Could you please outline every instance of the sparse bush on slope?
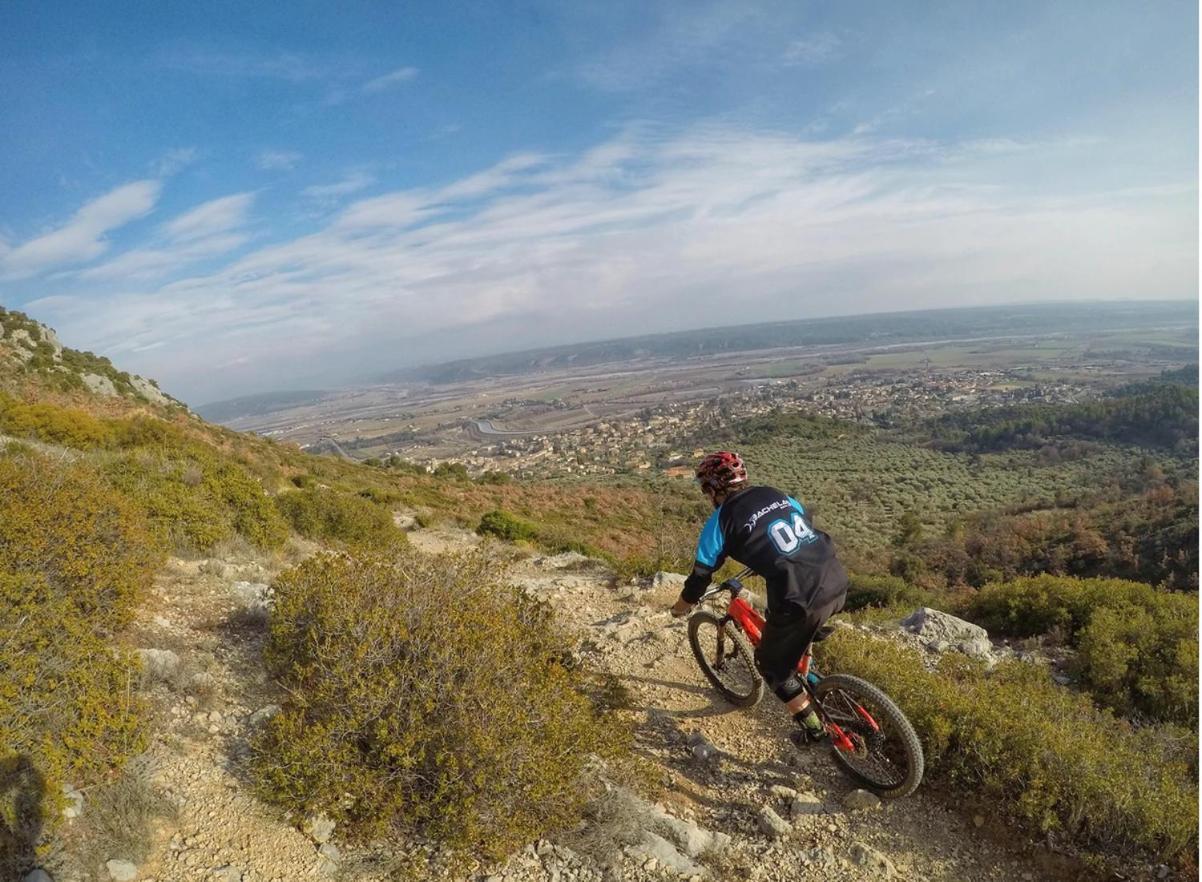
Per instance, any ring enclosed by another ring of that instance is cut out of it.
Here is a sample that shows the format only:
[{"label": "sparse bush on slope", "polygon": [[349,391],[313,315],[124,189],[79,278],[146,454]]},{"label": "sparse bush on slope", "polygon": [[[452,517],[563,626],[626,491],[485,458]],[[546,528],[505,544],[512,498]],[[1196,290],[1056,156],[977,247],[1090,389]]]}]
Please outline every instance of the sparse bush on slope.
[{"label": "sparse bush on slope", "polygon": [[1079,651],[1075,665],[1083,683],[1098,700],[1127,716],[1141,714],[1152,719],[1176,722],[1196,728],[1198,721],[1198,596],[1170,592],[1140,583],[1108,579],[1076,579],[1049,575],[986,586],[971,599],[966,615],[995,634],[1020,637],[1055,632]]},{"label": "sparse bush on slope", "polygon": [[95,472],[84,465],[57,462],[41,455],[29,455],[0,458],[0,572],[41,576],[56,595],[66,598],[100,629],[110,630],[126,622],[162,560],[139,512],[123,495],[113,490]]},{"label": "sparse bush on slope", "polygon": [[1196,770],[1159,747],[1155,738],[1094,707],[1088,698],[1056,686],[1041,666],[1005,661],[988,674],[980,663],[954,653],[942,658],[938,672],[927,671],[918,650],[840,630],[820,645],[821,662],[836,670],[861,676],[879,685],[896,700],[921,735],[930,775],[993,801],[1000,811],[1039,830],[1061,830],[1079,845],[1111,853],[1129,854],[1136,849],[1165,859],[1190,860],[1199,825]]},{"label": "sparse bush on slope", "polygon": [[331,489],[310,487],[298,491],[284,493],[274,499],[276,506],[297,533],[314,540],[329,540],[365,546],[375,546],[405,541],[405,535],[396,528],[391,513],[385,508],[364,497]]},{"label": "sparse bush on slope", "polygon": [[278,579],[266,660],[291,697],[256,744],[257,783],[265,796],[297,812],[325,811],[353,835],[368,838],[393,833],[424,835],[454,849],[497,858],[547,831],[578,820],[583,796],[578,782],[589,753],[608,752],[621,742],[620,729],[585,696],[579,676],[563,665],[564,649],[545,608],[499,582],[495,565],[482,555],[433,557],[402,547],[390,555],[318,555]]}]

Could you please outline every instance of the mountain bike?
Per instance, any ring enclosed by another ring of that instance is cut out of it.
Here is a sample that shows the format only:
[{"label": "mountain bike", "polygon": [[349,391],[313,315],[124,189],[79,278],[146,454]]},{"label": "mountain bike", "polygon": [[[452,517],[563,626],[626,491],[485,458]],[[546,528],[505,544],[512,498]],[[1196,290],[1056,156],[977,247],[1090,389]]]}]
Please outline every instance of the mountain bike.
[{"label": "mountain bike", "polygon": [[[909,795],[920,785],[924,769],[923,750],[913,727],[895,703],[877,687],[860,678],[844,674],[818,675],[811,658],[812,643],[797,666],[798,673],[820,718],[837,763],[855,779],[882,798],[900,798]],[[756,666],[752,647],[759,645],[765,620],[744,595],[745,588],[739,580],[753,573],[749,568],[704,593],[701,603],[729,591],[730,599],[724,614],[703,608],[693,612],[688,621],[688,636],[692,651],[704,675],[727,700],[739,707],[753,707],[762,697],[766,685]],[[815,636],[814,643],[824,639],[835,629],[825,625]]]}]

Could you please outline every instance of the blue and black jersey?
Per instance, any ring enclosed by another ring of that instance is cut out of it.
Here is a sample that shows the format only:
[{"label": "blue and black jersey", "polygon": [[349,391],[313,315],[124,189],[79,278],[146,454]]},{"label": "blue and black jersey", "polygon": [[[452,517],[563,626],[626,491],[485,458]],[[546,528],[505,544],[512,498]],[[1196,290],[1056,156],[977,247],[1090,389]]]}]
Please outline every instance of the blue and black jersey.
[{"label": "blue and black jersey", "polygon": [[711,582],[712,575],[729,557],[748,567],[766,580],[768,612],[774,616],[787,616],[810,609],[844,593],[847,587],[846,573],[836,558],[834,544],[829,535],[814,528],[802,505],[794,498],[769,486],[748,487],[727,498],[707,521],[700,535],[693,572],[686,581],[681,597],[695,603]]}]

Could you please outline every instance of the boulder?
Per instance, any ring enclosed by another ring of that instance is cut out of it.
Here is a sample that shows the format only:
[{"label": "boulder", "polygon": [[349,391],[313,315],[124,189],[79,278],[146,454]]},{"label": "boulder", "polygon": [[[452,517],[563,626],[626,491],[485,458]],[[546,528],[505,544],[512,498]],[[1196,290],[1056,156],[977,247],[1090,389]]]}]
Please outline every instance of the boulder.
[{"label": "boulder", "polygon": [[901,622],[903,628],[916,636],[932,649],[953,646],[958,650],[967,654],[984,658],[991,658],[993,649],[986,629],[946,613],[923,606]]},{"label": "boulder", "polygon": [[757,818],[761,831],[770,838],[779,838],[788,834],[792,829],[788,823],[782,818],[769,806],[762,806]]},{"label": "boulder", "polygon": [[691,821],[674,817],[666,812],[661,806],[651,806],[650,813],[653,825],[668,838],[685,854],[691,858],[698,858],[707,851],[721,851],[730,845],[730,838],[727,834],[708,830]]},{"label": "boulder", "polygon": [[152,403],[158,405],[166,405],[170,403],[170,399],[155,386],[153,382],[143,377],[135,375],[130,375],[130,385],[134,388],[135,392]]},{"label": "boulder", "polygon": [[107,377],[101,375],[90,373],[85,373],[80,377],[89,390],[96,394],[108,397],[117,397],[118,393],[112,381]]},{"label": "boulder", "polygon": [[888,858],[880,852],[860,842],[855,842],[851,847],[849,855],[852,862],[859,866],[865,867],[873,871],[876,878],[893,878],[896,874],[896,869]]},{"label": "boulder", "polygon": [[111,859],[106,862],[106,868],[111,879],[115,882],[131,882],[137,878],[137,866],[128,860],[118,859]]},{"label": "boulder", "polygon": [[179,669],[180,661],[179,656],[173,651],[165,649],[149,648],[141,648],[136,650],[141,661],[144,674],[147,679],[152,682],[163,682],[171,679]]}]

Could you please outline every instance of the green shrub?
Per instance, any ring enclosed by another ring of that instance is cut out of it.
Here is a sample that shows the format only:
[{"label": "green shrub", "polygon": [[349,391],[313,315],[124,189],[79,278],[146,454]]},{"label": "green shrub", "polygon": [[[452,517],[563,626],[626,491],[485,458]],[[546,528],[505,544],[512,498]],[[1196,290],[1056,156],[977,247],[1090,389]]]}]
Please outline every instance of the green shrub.
[{"label": "green shrub", "polygon": [[17,574],[0,572],[0,729],[0,876],[14,879],[33,862],[31,831],[54,819],[63,782],[84,786],[144,747],[144,735],[139,719],[140,705],[130,688],[136,681],[136,660],[104,643],[90,614],[81,609],[73,596],[42,573],[28,572]]},{"label": "green shrub", "polygon": [[0,459],[0,572],[41,576],[55,593],[73,603],[84,616],[101,628],[112,629],[128,620],[161,560],[141,513],[86,465],[59,462],[39,455]]},{"label": "green shrub", "polygon": [[1170,592],[1140,583],[1111,580],[1044,576],[988,585],[974,596],[965,610],[968,617],[995,633],[1022,637],[1054,632],[1079,651],[1075,664],[1084,686],[1102,703],[1130,716],[1135,712],[1157,720],[1176,721],[1196,728],[1198,720],[1198,597]]},{"label": "green shrub", "polygon": [[297,532],[308,538],[316,540],[330,540],[367,546],[384,543],[404,541],[404,534],[397,530],[389,511],[360,496],[329,489],[311,488],[280,494],[275,500],[276,507]]},{"label": "green shrub", "polygon": [[279,577],[266,660],[289,694],[283,711],[270,722],[257,744],[255,765],[259,789],[269,798],[297,812],[325,811],[353,836],[366,839],[392,833],[424,835],[454,849],[497,858],[552,829],[577,821],[582,801],[579,779],[589,753],[616,750],[622,732],[581,692],[579,675],[563,666],[564,647],[545,610],[516,589],[498,583],[495,562],[482,555],[433,557],[402,547],[387,555],[318,555]]},{"label": "green shrub", "polygon": [[1062,830],[1079,845],[1101,851],[1129,851],[1132,846],[1163,858],[1188,860],[1198,830],[1198,793],[1188,764],[1172,757],[1144,732],[1137,732],[1105,711],[1098,711],[1087,698],[1056,686],[1041,666],[1005,661],[989,674],[979,662],[952,653],[944,657],[937,672],[927,671],[918,650],[840,630],[819,646],[820,662],[831,669],[861,676],[880,686],[901,706],[923,741],[929,777],[990,797],[1003,813],[1038,830]]},{"label": "green shrub", "polygon": [[482,517],[475,531],[480,535],[491,535],[506,541],[532,541],[537,538],[538,530],[535,525],[514,516],[500,509],[486,512]]},{"label": "green shrub", "polygon": [[909,606],[914,607],[932,605],[933,596],[931,593],[908,583],[898,576],[886,575],[860,574],[852,574],[844,608],[848,612],[870,607]]},{"label": "green shrub", "polygon": [[30,438],[50,443],[85,449],[107,447],[114,441],[114,433],[108,421],[100,420],[83,410],[64,408],[42,403],[25,403],[0,391],[0,432],[23,438]]}]

